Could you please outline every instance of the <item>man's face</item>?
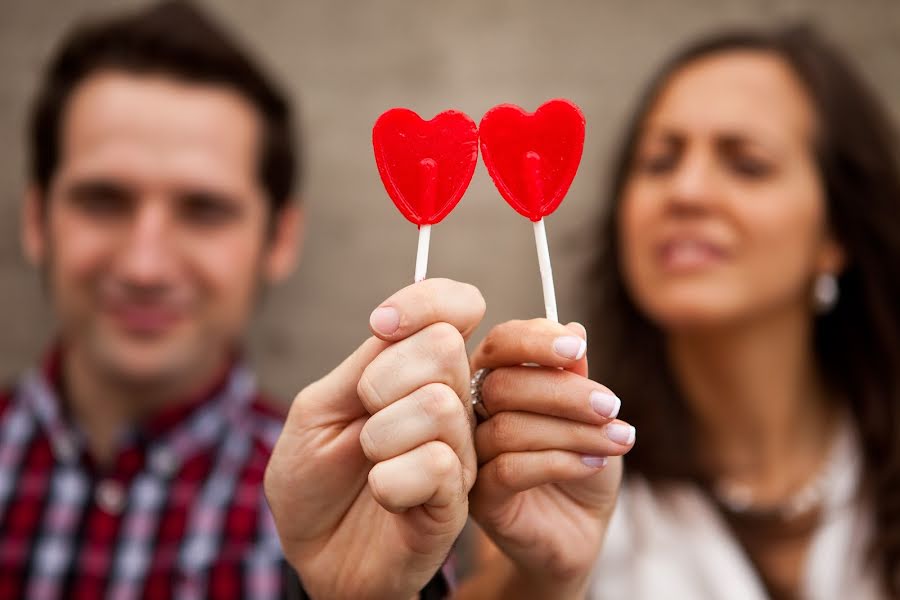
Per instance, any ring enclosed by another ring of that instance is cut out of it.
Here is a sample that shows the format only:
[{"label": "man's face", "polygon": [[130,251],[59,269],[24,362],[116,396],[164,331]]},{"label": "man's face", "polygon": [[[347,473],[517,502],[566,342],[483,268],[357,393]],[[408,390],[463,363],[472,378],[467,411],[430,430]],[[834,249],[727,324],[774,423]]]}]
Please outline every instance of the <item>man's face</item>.
[{"label": "man's face", "polygon": [[268,202],[258,180],[257,167],[261,122],[251,104],[229,88],[181,82],[164,76],[136,75],[112,71],[93,74],[77,87],[68,102],[60,131],[60,163],[45,196],[45,208],[39,218],[26,219],[25,240],[31,240],[31,254],[44,264],[66,348],[99,372],[129,383],[167,383],[215,368],[245,328],[261,278],[270,275],[271,246],[267,244]]}]

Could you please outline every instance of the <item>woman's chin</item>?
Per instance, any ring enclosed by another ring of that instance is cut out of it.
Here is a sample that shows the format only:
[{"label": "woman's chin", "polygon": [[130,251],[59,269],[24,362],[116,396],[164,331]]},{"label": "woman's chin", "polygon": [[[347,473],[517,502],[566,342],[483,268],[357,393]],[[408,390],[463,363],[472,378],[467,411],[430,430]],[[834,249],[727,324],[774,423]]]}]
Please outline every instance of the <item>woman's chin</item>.
[{"label": "woman's chin", "polygon": [[674,302],[656,303],[644,307],[644,311],[648,318],[664,331],[671,332],[679,332],[713,330],[721,328],[737,322],[741,320],[744,312],[723,303],[697,302]]}]

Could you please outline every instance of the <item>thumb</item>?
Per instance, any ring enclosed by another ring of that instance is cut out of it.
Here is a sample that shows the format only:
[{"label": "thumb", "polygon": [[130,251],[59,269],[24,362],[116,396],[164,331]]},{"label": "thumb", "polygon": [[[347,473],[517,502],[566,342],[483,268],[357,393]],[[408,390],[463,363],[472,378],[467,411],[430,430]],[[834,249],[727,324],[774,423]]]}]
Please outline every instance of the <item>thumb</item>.
[{"label": "thumb", "polygon": [[359,399],[357,392],[357,386],[364,370],[390,343],[371,336],[355,351],[328,374],[305,388],[295,399],[285,425],[286,430],[293,427],[314,428],[341,423],[347,423],[368,414]]},{"label": "thumb", "polygon": [[329,374],[301,391],[294,401],[266,469],[265,490],[284,545],[294,547],[297,543],[314,538],[334,527],[366,483],[368,464],[359,443],[359,433],[368,415],[357,396],[356,388],[363,370],[388,344],[374,337],[369,339]]}]

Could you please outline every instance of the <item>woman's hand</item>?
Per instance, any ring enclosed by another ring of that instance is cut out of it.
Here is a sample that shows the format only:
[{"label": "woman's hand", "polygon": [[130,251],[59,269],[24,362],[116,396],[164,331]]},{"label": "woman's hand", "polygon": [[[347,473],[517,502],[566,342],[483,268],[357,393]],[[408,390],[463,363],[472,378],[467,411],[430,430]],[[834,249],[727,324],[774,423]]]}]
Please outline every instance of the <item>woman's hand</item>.
[{"label": "woman's hand", "polygon": [[[600,550],[607,525],[613,511],[622,473],[621,456],[629,451],[635,441],[635,428],[615,418],[621,402],[606,387],[587,379],[585,328],[575,323],[565,326],[544,319],[508,322],[494,328],[476,350],[471,360],[472,369],[491,368],[481,388],[482,402],[490,417],[478,424],[474,438],[479,467],[476,483],[469,497],[472,516],[512,564],[495,566],[494,583],[480,590],[502,596],[515,589],[517,594],[557,598],[583,595],[590,570]],[[496,577],[507,577],[506,588]]]}]

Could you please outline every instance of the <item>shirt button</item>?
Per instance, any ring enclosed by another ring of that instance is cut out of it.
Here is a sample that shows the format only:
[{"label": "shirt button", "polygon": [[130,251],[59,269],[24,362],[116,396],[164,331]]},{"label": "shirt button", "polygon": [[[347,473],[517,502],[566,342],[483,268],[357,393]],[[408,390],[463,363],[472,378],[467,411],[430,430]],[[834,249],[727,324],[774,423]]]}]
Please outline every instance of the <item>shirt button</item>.
[{"label": "shirt button", "polygon": [[117,515],[121,513],[124,507],[126,498],[124,486],[115,480],[105,479],[98,483],[95,493],[95,498],[97,503],[101,509],[110,514]]},{"label": "shirt button", "polygon": [[152,453],[149,458],[150,467],[158,476],[167,477],[173,475],[178,468],[178,460],[171,450],[164,448],[159,448]]},{"label": "shirt button", "polygon": [[74,461],[77,457],[78,450],[72,437],[67,434],[63,433],[56,436],[52,443],[53,449],[56,455],[57,460],[64,463],[68,463]]}]

